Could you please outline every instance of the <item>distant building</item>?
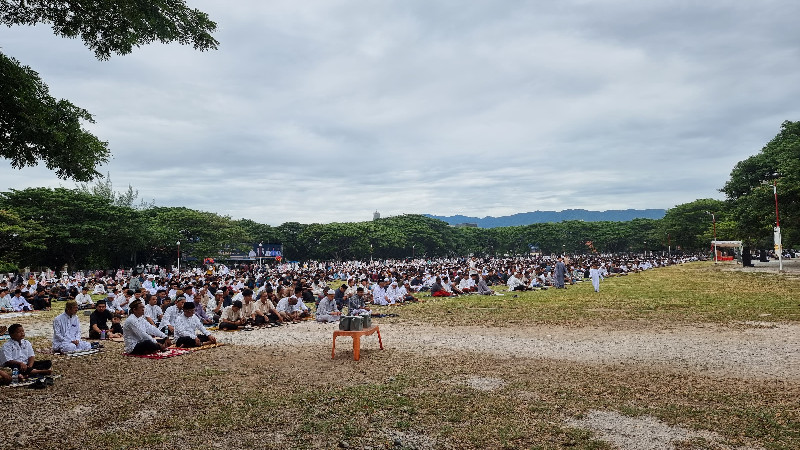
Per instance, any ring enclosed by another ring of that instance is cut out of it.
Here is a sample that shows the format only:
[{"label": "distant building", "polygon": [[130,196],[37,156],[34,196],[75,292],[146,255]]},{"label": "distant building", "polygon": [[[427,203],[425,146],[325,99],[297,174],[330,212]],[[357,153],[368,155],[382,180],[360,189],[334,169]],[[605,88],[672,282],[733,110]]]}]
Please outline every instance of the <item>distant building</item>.
[{"label": "distant building", "polygon": [[380,218],[380,213],[376,210],[373,214],[373,220],[381,219]]},{"label": "distant building", "polygon": [[464,228],[469,227],[476,228],[478,227],[477,223],[459,223],[452,226],[459,228]]}]

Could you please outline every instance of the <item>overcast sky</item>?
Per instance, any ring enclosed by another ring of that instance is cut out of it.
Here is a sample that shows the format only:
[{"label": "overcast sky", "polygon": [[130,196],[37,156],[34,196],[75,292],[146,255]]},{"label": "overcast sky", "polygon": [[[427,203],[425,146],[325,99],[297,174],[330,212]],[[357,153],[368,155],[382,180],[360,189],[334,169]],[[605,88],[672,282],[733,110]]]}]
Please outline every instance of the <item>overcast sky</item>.
[{"label": "overcast sky", "polygon": [[[230,2],[189,0],[189,4],[208,13],[218,24],[219,51],[197,52],[189,46],[153,44],[98,62],[81,41],[57,38],[47,26],[0,28],[1,51],[38,71],[56,98],[65,98],[93,113],[97,123],[86,127],[109,144],[114,159],[99,171],[108,172],[118,191],[133,185],[143,199],[161,206],[182,206],[275,225],[288,221],[328,223],[369,220],[376,209],[383,215],[426,213],[441,215],[497,216],[537,210],[667,208],[701,198],[724,198],[719,192],[737,162],[757,153],[777,133],[783,120],[800,120],[800,3],[795,0],[756,1],[450,1],[242,0]],[[17,171],[0,164],[0,189],[42,186],[76,186],[39,167]]]}]

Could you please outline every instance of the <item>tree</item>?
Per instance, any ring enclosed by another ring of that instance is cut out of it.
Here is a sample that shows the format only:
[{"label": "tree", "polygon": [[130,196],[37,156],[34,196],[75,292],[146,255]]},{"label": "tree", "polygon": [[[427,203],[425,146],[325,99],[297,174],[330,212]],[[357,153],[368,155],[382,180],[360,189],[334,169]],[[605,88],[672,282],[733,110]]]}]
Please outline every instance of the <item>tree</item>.
[{"label": "tree", "polygon": [[117,207],[104,198],[64,188],[31,188],[0,193],[0,208],[12,210],[26,226],[43,228],[38,239],[43,245],[35,245],[22,255],[21,260],[34,265],[57,267],[67,264],[77,267],[104,267],[119,262],[119,258],[130,257],[136,245],[135,238],[141,234],[137,226],[137,211],[124,207]]},{"label": "tree", "polygon": [[38,161],[43,161],[48,169],[54,170],[60,179],[70,178],[81,181],[89,180],[99,175],[94,168],[108,160],[109,152],[106,144],[82,128],[81,121],[95,122],[89,112],[65,100],[58,100],[50,96],[47,87],[33,70],[23,66],[16,60],[0,53],[0,131],[0,156],[11,160],[11,166],[18,169],[36,165]]},{"label": "tree", "polygon": [[[35,71],[0,52],[0,157],[11,160],[12,167],[19,169],[42,161],[61,178],[87,181],[100,176],[96,168],[109,160],[110,153],[107,144],[81,127],[83,121],[93,123],[93,118],[89,112],[65,100],[57,100],[49,95],[48,88]],[[217,49],[218,42],[210,35],[217,27],[204,12],[188,8],[183,0],[162,0],[126,2],[99,2],[88,0],[53,1],[39,0],[20,0],[0,2],[0,25],[23,25],[50,24],[57,35],[69,38],[79,37],[95,54],[98,59],[105,60],[113,54],[128,54],[136,47],[156,41],[191,44],[198,50]]]},{"label": "tree", "polygon": [[731,173],[730,179],[722,189],[732,206],[731,212],[738,225],[738,230],[744,239],[752,244],[766,245],[771,240],[772,228],[776,223],[773,185],[777,188],[784,247],[800,241],[800,232],[798,225],[800,221],[800,122],[785,121],[781,126],[780,132],[757,154],[737,163]]},{"label": "tree", "polygon": [[717,237],[721,240],[732,237],[728,234],[730,229],[720,225],[727,220],[729,207],[724,201],[713,199],[700,199],[676,206],[668,210],[661,221],[659,241],[668,242],[674,248],[680,247],[684,251],[706,250],[710,248],[710,242],[713,237],[713,219],[717,220],[718,230]]}]

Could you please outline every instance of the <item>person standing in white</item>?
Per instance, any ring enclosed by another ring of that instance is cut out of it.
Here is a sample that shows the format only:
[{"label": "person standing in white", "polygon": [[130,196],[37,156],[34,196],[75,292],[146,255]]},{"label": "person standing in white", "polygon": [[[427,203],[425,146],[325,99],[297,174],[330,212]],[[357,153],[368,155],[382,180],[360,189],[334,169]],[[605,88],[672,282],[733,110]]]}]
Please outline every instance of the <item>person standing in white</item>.
[{"label": "person standing in white", "polygon": [[594,288],[595,292],[599,292],[600,281],[603,277],[599,268],[596,262],[593,262],[589,274],[592,284]]}]

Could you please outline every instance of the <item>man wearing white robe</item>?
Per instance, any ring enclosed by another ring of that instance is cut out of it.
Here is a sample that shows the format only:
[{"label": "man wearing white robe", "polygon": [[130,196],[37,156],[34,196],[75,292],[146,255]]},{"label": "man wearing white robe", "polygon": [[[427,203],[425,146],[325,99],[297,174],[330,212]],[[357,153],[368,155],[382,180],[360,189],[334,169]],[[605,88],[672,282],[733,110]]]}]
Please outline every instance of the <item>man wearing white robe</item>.
[{"label": "man wearing white robe", "polygon": [[87,350],[91,349],[91,344],[81,339],[80,323],[77,316],[78,306],[75,300],[66,301],[65,312],[55,318],[53,324],[53,351],[66,353]]}]

